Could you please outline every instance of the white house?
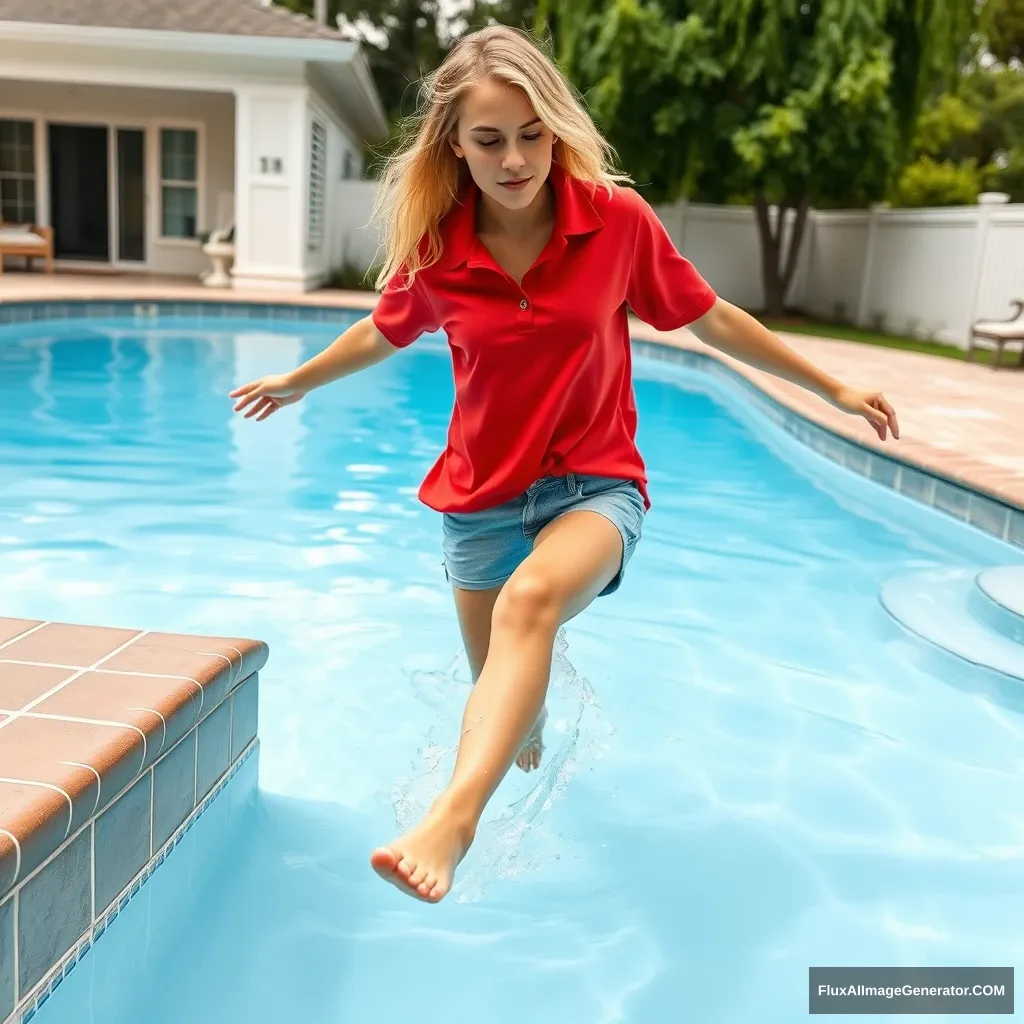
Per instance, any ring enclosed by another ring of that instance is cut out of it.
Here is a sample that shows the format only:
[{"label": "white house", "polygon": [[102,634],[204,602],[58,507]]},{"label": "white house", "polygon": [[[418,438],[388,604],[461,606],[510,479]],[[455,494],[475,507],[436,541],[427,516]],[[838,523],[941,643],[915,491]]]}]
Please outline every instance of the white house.
[{"label": "white house", "polygon": [[138,269],[151,273],[200,275],[211,268],[197,235],[234,228],[233,286],[306,290],[317,287],[344,259],[343,218],[335,215],[344,197],[341,182],[362,176],[361,142],[384,139],[388,122],[360,46],[326,25],[256,0],[0,0],[0,220],[52,226],[56,267]]}]

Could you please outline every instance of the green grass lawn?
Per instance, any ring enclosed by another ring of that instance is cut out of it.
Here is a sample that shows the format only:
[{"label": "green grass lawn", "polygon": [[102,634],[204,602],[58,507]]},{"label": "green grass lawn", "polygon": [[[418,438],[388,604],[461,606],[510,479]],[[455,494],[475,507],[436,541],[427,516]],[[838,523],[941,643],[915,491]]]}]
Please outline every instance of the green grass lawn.
[{"label": "green grass lawn", "polygon": [[[801,317],[787,317],[780,319],[757,316],[771,331],[811,335],[827,338],[914,352],[962,361],[966,361],[967,351],[955,346],[879,333],[850,326],[813,320]],[[985,349],[975,349],[975,362],[992,365],[996,352]],[[1003,355],[1003,366],[1017,365],[1020,358],[1019,351],[1008,351]]]}]

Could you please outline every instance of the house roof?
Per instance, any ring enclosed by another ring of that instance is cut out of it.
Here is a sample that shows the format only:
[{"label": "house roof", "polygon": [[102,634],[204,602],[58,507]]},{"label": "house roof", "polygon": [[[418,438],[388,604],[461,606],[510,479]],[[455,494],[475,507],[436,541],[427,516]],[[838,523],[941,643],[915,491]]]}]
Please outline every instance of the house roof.
[{"label": "house roof", "polygon": [[274,4],[266,4],[258,0],[0,0],[0,21],[91,27],[198,33],[216,35],[236,35],[278,38],[347,41],[342,33]]}]

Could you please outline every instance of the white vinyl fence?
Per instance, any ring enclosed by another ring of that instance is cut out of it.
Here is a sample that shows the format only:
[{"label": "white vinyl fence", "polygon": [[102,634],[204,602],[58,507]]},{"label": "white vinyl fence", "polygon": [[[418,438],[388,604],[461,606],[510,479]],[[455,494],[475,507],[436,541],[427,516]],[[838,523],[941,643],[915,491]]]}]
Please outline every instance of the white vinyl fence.
[{"label": "white vinyl fence", "polygon": [[[813,316],[882,331],[967,347],[971,324],[980,319],[1005,319],[1012,314],[1011,300],[1024,298],[1024,204],[1007,205],[1003,195],[985,194],[976,206],[917,210],[878,208],[848,211],[812,211],[809,215],[799,262],[787,303]],[[655,208],[677,248],[694,264],[722,297],[752,311],[763,307],[759,244],[754,211],[748,207],[725,207],[683,202]],[[372,181],[343,182],[333,216],[341,218],[345,261],[363,271],[378,258],[379,235],[369,222],[375,185]]]}]

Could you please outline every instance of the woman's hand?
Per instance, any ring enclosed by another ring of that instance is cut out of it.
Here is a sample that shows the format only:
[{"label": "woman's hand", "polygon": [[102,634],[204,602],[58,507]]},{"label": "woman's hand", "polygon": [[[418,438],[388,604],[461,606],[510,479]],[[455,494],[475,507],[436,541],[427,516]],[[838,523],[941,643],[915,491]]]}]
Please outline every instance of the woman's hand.
[{"label": "woman's hand", "polygon": [[281,408],[299,401],[307,393],[295,388],[288,374],[267,376],[238,388],[231,392],[229,397],[240,399],[233,408],[236,413],[248,408],[244,418],[256,417],[257,421],[262,421]]},{"label": "woman's hand", "polygon": [[836,393],[834,403],[839,409],[852,414],[863,416],[874,429],[882,441],[886,440],[887,431],[891,431],[894,439],[899,439],[899,428],[895,412],[890,404],[880,392],[864,391],[842,386]]}]

